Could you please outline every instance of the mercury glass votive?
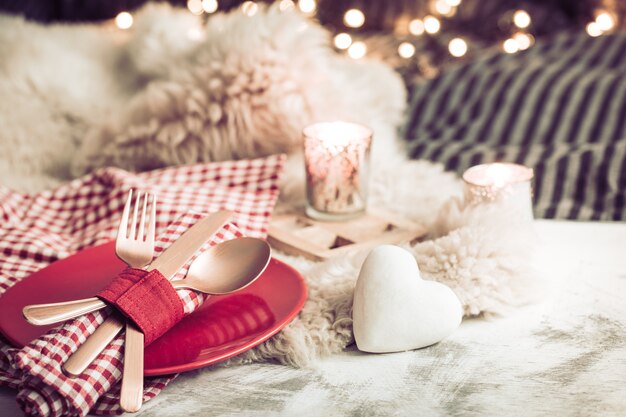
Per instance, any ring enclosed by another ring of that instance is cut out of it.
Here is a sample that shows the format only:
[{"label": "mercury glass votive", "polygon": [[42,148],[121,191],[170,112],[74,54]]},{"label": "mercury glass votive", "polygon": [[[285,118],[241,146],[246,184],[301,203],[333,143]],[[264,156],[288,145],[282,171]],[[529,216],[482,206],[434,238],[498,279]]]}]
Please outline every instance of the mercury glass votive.
[{"label": "mercury glass votive", "polygon": [[337,121],[335,122],[323,122],[310,125],[303,130],[307,201],[306,212],[309,217],[320,220],[343,220],[356,217],[364,213],[366,209],[368,192],[369,168],[369,157],[372,138],[372,131],[367,127],[353,123]]},{"label": "mercury glass votive", "polygon": [[518,164],[497,162],[479,165],[469,168],[463,175],[465,195],[465,200],[472,204],[499,202],[505,207],[520,215],[522,219],[533,220],[532,201],[532,182],[534,174],[532,169]]}]

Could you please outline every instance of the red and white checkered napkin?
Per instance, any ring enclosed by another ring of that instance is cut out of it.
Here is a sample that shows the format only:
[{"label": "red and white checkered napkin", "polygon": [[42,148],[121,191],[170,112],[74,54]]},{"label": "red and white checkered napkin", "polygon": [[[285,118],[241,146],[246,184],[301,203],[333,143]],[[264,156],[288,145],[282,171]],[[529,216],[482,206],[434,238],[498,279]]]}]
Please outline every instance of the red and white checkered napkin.
[{"label": "red and white checkered napkin", "polygon": [[[17,371],[20,379],[17,400],[26,414],[39,416],[84,415],[98,402],[93,412],[107,414],[120,412],[119,405],[119,389],[114,386],[121,378],[124,337],[120,334],[83,374],[76,378],[66,377],[61,370],[61,366],[86,338],[106,317],[111,310],[89,314],[69,322],[34,341],[20,351],[14,349],[7,359]],[[170,225],[160,237],[155,251],[157,255],[172,242],[204,215],[194,212],[189,212]],[[183,301],[185,314],[195,310],[205,299],[204,295],[187,290],[177,292]],[[203,248],[231,239],[243,236],[232,224],[226,224]],[[146,382],[145,401],[153,397],[173,378],[152,378]],[[188,265],[176,274],[175,279],[184,278]]]},{"label": "red and white checkered napkin", "polygon": [[[154,252],[158,254],[207,212],[228,209],[235,211],[231,224],[224,226],[206,246],[243,235],[261,237],[265,236],[269,218],[278,194],[277,182],[284,162],[283,155],[260,159],[172,168],[139,174],[108,168],[49,192],[29,197],[0,188],[0,250],[4,253],[0,262],[0,294],[21,279],[52,262],[84,248],[106,242],[114,237],[129,187],[158,193],[157,227],[158,241]],[[123,337],[119,336],[79,378],[67,378],[61,371],[61,365],[68,357],[105,318],[110,310],[106,309],[66,323],[36,340],[21,350],[10,347],[6,341],[0,338],[0,384],[18,389],[18,402],[27,415],[58,416],[82,416],[89,412],[97,414],[119,414],[119,382],[121,378]],[[154,397],[173,377],[145,378],[144,402]],[[194,310],[205,298],[201,295],[185,290],[177,292],[183,297],[186,314]],[[186,271],[182,269],[177,276],[182,277]]]}]

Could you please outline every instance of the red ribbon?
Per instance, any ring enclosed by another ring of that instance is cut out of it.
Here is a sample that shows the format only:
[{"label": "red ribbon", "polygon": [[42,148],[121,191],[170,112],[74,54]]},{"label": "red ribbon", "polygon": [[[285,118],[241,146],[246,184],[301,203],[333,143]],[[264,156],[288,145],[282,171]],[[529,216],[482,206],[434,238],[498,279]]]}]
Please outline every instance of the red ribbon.
[{"label": "red ribbon", "polygon": [[140,269],[128,268],[121,273],[109,286],[97,294],[97,296],[114,306],[135,323],[144,334],[144,345],[148,345],[162,335],[182,319],[184,314],[183,304],[168,279],[157,270],[153,270],[149,272]]}]

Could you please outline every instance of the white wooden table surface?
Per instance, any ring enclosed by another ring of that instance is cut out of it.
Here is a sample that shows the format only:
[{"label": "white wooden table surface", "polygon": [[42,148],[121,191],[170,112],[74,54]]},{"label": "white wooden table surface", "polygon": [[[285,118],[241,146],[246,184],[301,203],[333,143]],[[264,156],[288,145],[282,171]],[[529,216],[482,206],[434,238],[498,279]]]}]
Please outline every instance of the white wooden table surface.
[{"label": "white wooden table surface", "polygon": [[[272,364],[259,364],[195,371],[181,376],[137,414],[143,417],[160,416],[404,416],[626,416],[626,223],[578,223],[540,220],[535,222],[542,249],[535,260],[541,270],[546,290],[541,300],[533,305],[518,309],[499,319],[465,321],[453,336],[430,348],[397,354],[371,355],[352,350],[323,360],[308,369],[298,369]],[[15,404],[15,392],[0,387],[0,416],[9,417],[22,415]]]}]

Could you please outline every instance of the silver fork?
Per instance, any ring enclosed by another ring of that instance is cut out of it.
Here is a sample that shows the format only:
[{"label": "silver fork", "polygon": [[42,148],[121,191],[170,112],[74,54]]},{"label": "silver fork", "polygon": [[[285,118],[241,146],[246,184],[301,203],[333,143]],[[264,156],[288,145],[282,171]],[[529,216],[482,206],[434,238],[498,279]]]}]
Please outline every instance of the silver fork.
[{"label": "silver fork", "polygon": [[[144,196],[141,217],[138,222],[138,212],[142,195],[138,191],[133,209],[133,217],[129,224],[129,221],[131,208],[132,190],[131,190],[126,202],[118,230],[116,241],[116,255],[130,266],[134,268],[140,268],[145,266],[150,263],[153,257],[155,237],[156,195],[145,193]],[[150,220],[146,232],[146,220],[148,199],[152,199],[151,206]],[[137,223],[139,223],[139,229],[137,233]]]},{"label": "silver fork", "polygon": [[[142,267],[151,261],[153,255],[155,222],[156,199],[154,195],[145,194],[143,201],[143,206],[139,223],[139,230],[137,234],[137,227],[140,202],[140,196],[138,192],[134,206],[132,220],[129,224],[132,200],[132,189],[126,201],[116,240],[116,255],[132,267]],[[27,305],[23,310],[23,314],[27,321],[35,325],[50,325],[83,315],[106,307],[105,303],[96,296],[78,300],[45,304]],[[147,231],[145,229],[146,225],[147,205],[150,196],[152,196],[152,202],[150,212],[150,220]]]},{"label": "silver fork", "polygon": [[[147,204],[149,195],[145,194],[143,201],[143,206],[138,233],[137,229],[137,219],[139,203],[142,194],[138,193],[134,206],[132,220],[129,227],[130,206],[132,195],[131,189],[121,220],[116,241],[116,255],[131,267],[138,268],[146,266],[153,259],[155,233],[156,201],[156,196],[152,194],[150,221],[146,233],[144,233],[146,221]],[[143,392],[144,348],[144,335],[134,324],[127,320],[124,350],[124,358],[122,382],[120,398],[120,407],[127,412],[135,412],[141,409]]]},{"label": "silver fork", "polygon": [[[153,258],[156,215],[156,197],[152,194],[149,224],[146,230],[146,219],[149,194],[144,195],[140,220],[138,217],[141,198],[141,193],[137,193],[131,220],[132,189],[125,205],[116,240],[116,255],[131,267],[138,268],[146,266]],[[127,322],[124,356],[124,364],[120,404],[125,411],[134,412],[141,408],[143,391],[143,333],[133,324]],[[85,364],[89,364],[97,357],[101,350],[99,345],[94,344],[95,337],[90,337],[69,358],[64,365],[64,370],[73,375],[80,375],[85,369]],[[104,325],[98,328],[96,332],[104,330]]]}]

